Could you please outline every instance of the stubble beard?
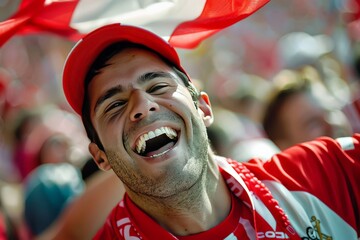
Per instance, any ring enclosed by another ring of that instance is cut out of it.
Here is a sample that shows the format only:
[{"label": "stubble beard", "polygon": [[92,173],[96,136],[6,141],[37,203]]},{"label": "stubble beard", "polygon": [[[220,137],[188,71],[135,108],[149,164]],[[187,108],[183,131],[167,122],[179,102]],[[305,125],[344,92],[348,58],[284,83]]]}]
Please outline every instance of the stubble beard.
[{"label": "stubble beard", "polygon": [[184,157],[188,160],[186,166],[181,166],[177,161],[158,171],[157,177],[155,178],[144,173],[138,169],[131,159],[126,159],[117,152],[115,151],[106,151],[110,163],[114,171],[122,181],[133,193],[147,197],[151,199],[167,199],[171,198],[178,199],[178,201],[184,201],[182,195],[187,195],[186,199],[196,197],[195,195],[199,194],[199,189],[203,186],[205,181],[203,176],[206,173],[208,157],[208,145],[209,145],[205,127],[197,125],[194,136],[198,136],[193,142],[193,146],[190,146],[184,154],[189,153]]}]

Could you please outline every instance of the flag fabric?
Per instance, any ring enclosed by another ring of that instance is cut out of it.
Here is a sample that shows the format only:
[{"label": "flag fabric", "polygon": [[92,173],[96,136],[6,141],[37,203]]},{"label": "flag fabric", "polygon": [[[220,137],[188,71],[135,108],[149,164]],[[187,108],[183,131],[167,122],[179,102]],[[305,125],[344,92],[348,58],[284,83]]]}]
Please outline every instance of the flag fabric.
[{"label": "flag fabric", "polygon": [[360,0],[349,0],[347,3],[347,9],[351,10],[350,11],[346,11],[344,12],[342,17],[345,21],[348,34],[351,40],[355,41],[359,41],[360,39]]},{"label": "flag fabric", "polygon": [[115,22],[143,27],[161,36],[167,40],[175,47],[184,48],[194,48],[203,40],[223,29],[247,17],[265,5],[270,0],[228,0],[224,1],[212,0],[110,0],[22,0],[16,12],[8,19],[0,23],[0,46],[14,35],[22,35],[38,33],[53,33],[74,41],[79,40],[82,36],[98,27]]}]

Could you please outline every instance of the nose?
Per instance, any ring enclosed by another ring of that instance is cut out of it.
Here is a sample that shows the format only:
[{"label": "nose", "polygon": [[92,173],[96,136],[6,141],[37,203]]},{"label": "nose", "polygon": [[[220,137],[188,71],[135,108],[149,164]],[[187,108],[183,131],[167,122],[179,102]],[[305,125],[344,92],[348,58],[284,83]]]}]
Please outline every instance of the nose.
[{"label": "nose", "polygon": [[142,119],[146,117],[150,112],[154,112],[158,110],[159,109],[159,105],[153,100],[152,96],[147,93],[143,91],[137,90],[135,90],[131,95],[129,100],[130,110],[130,120],[133,121],[137,121]]}]

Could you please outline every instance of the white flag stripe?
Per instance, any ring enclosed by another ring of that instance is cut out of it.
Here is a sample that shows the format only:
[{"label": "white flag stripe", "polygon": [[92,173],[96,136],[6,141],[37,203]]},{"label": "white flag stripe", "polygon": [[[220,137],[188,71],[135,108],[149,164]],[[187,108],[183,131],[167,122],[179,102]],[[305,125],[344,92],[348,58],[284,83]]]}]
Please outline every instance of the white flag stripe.
[{"label": "white flag stripe", "polygon": [[203,40],[245,18],[252,14],[269,2],[269,0],[228,0],[224,1],[214,0],[103,0],[47,0],[43,2],[42,0],[22,0],[18,10],[8,19],[0,23],[0,46],[15,34],[24,35],[45,32],[50,32],[67,38],[74,41],[78,41],[86,34],[100,27],[108,24],[119,23],[141,27],[149,30],[160,36],[164,37],[173,47],[190,49],[197,47]]},{"label": "white flag stripe", "polygon": [[195,1],[191,0],[183,0],[163,1],[159,0],[148,3],[150,1],[143,1],[125,0],[121,1],[113,0],[104,1],[88,0],[80,0],[73,14],[70,25],[81,33],[85,33],[93,30],[105,24],[120,22],[124,24],[134,25],[143,27],[164,37],[169,37],[177,26],[185,21],[193,20],[200,16],[206,3],[206,0],[199,0]]}]

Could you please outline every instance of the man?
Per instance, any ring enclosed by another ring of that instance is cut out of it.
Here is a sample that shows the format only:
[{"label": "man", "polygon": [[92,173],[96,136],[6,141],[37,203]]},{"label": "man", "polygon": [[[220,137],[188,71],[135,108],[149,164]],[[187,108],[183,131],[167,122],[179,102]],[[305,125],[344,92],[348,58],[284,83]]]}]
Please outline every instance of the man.
[{"label": "man", "polygon": [[334,100],[315,74],[310,74],[314,69],[308,66],[301,71],[287,70],[282,70],[274,77],[273,81],[276,87],[270,95],[269,101],[263,117],[263,127],[267,136],[282,150],[290,147],[296,144],[312,140],[321,136],[327,136],[335,138],[350,135],[352,131],[349,123],[345,116],[341,111],[337,109]]},{"label": "man", "polygon": [[209,145],[206,130],[213,120],[210,102],[206,93],[198,93],[181,65],[176,51],[158,36],[137,27],[113,24],[95,30],[78,43],[70,53],[64,68],[64,91],[70,105],[81,116],[90,141],[89,150],[98,166],[105,171],[112,169],[124,184],[126,193],[123,199],[113,210],[102,228],[96,234],[95,239],[324,239],[358,239],[360,231],[359,207],[360,193],[357,189],[360,180],[359,135],[337,141],[328,138],[324,138],[292,148],[266,162],[255,159],[243,164],[213,154]]}]

